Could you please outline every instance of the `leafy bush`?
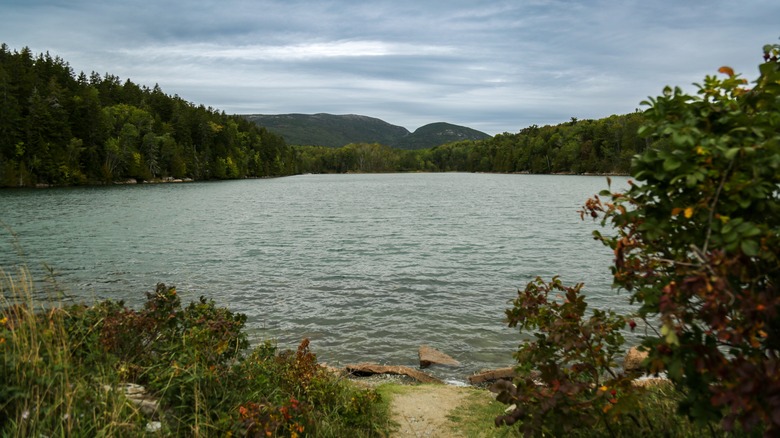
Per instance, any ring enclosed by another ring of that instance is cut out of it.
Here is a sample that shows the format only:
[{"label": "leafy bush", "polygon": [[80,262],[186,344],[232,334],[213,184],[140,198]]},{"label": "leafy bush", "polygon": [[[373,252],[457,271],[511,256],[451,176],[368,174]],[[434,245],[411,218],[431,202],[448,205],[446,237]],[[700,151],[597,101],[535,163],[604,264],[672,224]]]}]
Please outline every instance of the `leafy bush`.
[{"label": "leafy bush", "polygon": [[[649,353],[647,365],[651,373],[665,372],[681,394],[678,410],[701,426],[720,421],[724,430],[775,436],[780,430],[780,146],[780,45],[767,45],[754,88],[746,88],[747,81],[725,66],[719,70],[726,78],[707,76],[694,97],[677,88],[665,88],[662,96],[648,100],[647,123],[639,133],[656,141],[646,152],[634,158],[632,174],[640,184],[631,182],[628,191],[615,193],[607,191],[588,201],[582,213],[613,227],[616,235],[593,234],[614,251],[614,285],[630,291],[631,301],[639,304],[638,314],[655,333],[646,335],[642,344]],[[580,285],[565,288],[556,278],[549,285],[538,279],[527,286],[508,313],[510,325],[537,331],[535,340],[522,344],[517,354],[522,376],[517,385],[503,384],[500,399],[518,406],[511,414],[497,418],[497,424],[512,424],[520,419],[524,432],[560,432],[579,422],[589,427],[600,418],[610,433],[608,412],[620,424],[616,415],[641,402],[634,389],[610,369],[613,356],[620,349],[620,318],[610,312],[595,311],[590,319],[584,319],[585,303],[579,295]],[[547,299],[551,291],[566,293],[562,303]],[[531,379],[530,368],[539,370],[538,382]],[[643,424],[635,414],[628,416],[637,427]],[[552,422],[548,414],[558,414]]]},{"label": "leafy bush", "polygon": [[650,351],[650,369],[654,372],[666,371],[670,379],[687,394],[681,405],[682,411],[701,423],[724,419],[724,429],[733,430],[736,420],[748,431],[765,425],[768,435],[780,430],[780,296],[777,289],[780,277],[780,65],[777,61],[779,46],[765,46],[765,62],[759,66],[760,75],[751,91],[743,86],[748,83],[726,66],[719,70],[726,78],[708,76],[699,87],[699,96],[690,96],[677,89],[666,88],[663,95],[651,100],[647,115],[652,123],[643,128],[643,134],[657,139],[656,146],[634,160],[634,176],[644,184],[632,186],[626,193],[609,193],[610,203],[593,198],[586,207],[591,214],[616,227],[616,236],[596,236],[615,250],[614,283],[632,292],[632,299],[641,304],[640,316],[659,315],[661,323],[659,336],[647,337],[643,345]]},{"label": "leafy bush", "polygon": [[[624,340],[620,331],[625,325],[625,320],[611,311],[593,310],[591,318],[585,318],[586,303],[580,292],[583,285],[579,283],[573,287],[565,287],[556,276],[549,284],[539,278],[529,283],[514,302],[514,307],[506,311],[510,327],[539,331],[534,332],[535,340],[522,343],[515,355],[519,364],[516,385],[502,380],[491,389],[499,394],[497,400],[515,406],[511,412],[496,419],[496,425],[511,425],[521,420],[521,430],[528,435],[547,432],[557,436],[570,432],[574,425],[580,427],[591,426],[601,419],[609,426],[605,415],[618,402],[618,390],[622,391],[631,384],[625,377],[614,372],[616,354],[620,352]],[[549,421],[550,417],[567,420]],[[550,294],[563,294],[558,297]]]},{"label": "leafy bush", "polygon": [[246,317],[229,311],[204,298],[183,308],[174,288],[159,284],[140,311],[129,309],[120,302],[105,301],[89,307],[81,305],[44,310],[33,300],[30,282],[8,281],[12,289],[21,284],[23,290],[3,290],[3,296],[17,296],[3,303],[0,324],[0,434],[21,436],[82,433],[86,435],[130,436],[143,435],[146,420],[116,387],[128,381],[142,384],[160,400],[159,416],[165,435],[223,436],[230,433],[239,436],[377,436],[382,434],[387,422],[385,409],[374,391],[361,390],[339,379],[320,366],[305,339],[296,352],[280,351],[270,342],[263,343],[251,350],[243,329]]}]

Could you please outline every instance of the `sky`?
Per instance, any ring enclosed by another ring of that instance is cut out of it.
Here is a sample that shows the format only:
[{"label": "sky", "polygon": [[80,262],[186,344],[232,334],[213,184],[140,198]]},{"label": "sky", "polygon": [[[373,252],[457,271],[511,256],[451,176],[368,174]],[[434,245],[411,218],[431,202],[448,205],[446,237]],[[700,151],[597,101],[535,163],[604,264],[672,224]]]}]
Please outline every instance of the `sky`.
[{"label": "sky", "polygon": [[515,133],[530,125],[558,124],[572,119],[596,119],[646,108],[640,103],[669,85],[695,92],[694,84],[726,64],[751,81],[756,78],[764,44],[780,43],[780,0],[630,0],[616,1],[520,0],[506,1],[416,0],[412,1],[186,0],[1,0],[0,5],[0,41],[17,51],[24,47],[62,57],[76,72],[109,74],[149,87],[159,84],[165,93],[233,114],[358,114],[379,118],[412,131],[428,123],[446,122],[467,126],[490,134]]}]

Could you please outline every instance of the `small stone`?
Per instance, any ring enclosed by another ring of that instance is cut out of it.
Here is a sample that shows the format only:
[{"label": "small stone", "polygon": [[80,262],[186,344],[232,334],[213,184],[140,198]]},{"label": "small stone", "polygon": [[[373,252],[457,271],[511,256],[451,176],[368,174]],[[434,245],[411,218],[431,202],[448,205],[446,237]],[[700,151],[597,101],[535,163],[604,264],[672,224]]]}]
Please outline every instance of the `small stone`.
[{"label": "small stone", "polygon": [[151,416],[155,415],[159,407],[158,401],[149,394],[143,386],[131,383],[126,383],[123,388],[126,398],[136,406],[144,415]]},{"label": "small stone", "polygon": [[468,377],[469,382],[473,385],[495,382],[502,379],[512,381],[516,375],[514,367],[506,367],[508,368],[503,368],[483,371]]},{"label": "small stone", "polygon": [[419,347],[420,368],[426,368],[432,365],[440,365],[457,366],[461,363],[448,355],[427,345],[423,345]]},{"label": "small stone", "polygon": [[624,371],[629,372],[639,372],[643,371],[642,363],[648,356],[648,352],[644,351],[640,351],[637,347],[631,347],[626,354],[624,360],[623,367]]}]

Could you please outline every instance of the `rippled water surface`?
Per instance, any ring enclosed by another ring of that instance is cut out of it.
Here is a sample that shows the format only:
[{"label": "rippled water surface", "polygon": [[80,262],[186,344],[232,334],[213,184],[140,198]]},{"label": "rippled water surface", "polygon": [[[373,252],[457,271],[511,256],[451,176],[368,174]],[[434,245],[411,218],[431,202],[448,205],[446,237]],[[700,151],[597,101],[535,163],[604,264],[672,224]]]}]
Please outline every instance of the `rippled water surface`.
[{"label": "rippled water surface", "polygon": [[[15,240],[6,229],[0,237],[0,265],[7,271],[25,262],[39,279],[44,276],[43,263],[54,269],[58,283],[80,300],[112,298],[138,306],[158,281],[175,285],[185,301],[204,295],[247,315],[253,339],[275,338],[281,346],[292,348],[306,336],[321,360],[335,365],[364,360],[415,366],[419,344],[430,344],[463,362],[461,368],[436,372],[460,377],[484,367],[508,366],[521,335],[503,324],[503,312],[520,287],[537,275],[548,277],[559,273],[566,282],[584,281],[592,306],[622,308],[627,298],[610,289],[610,251],[590,237],[597,224],[580,220],[577,211],[587,198],[608,186],[605,177],[469,174],[307,175],[276,179],[180,184],[0,191],[0,220],[17,235]],[[613,186],[625,186],[625,178],[613,178]]]}]

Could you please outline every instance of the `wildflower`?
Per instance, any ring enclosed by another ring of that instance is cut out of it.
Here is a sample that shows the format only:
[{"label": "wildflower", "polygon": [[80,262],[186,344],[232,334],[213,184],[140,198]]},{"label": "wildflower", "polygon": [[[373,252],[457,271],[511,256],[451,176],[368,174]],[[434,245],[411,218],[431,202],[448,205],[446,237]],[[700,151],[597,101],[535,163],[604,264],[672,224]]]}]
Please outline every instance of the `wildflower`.
[{"label": "wildflower", "polygon": [[6,324],[8,320],[7,316],[3,316],[0,320],[0,325],[6,325]]},{"label": "wildflower", "polygon": [[686,219],[688,219],[692,217],[694,210],[692,207],[689,207],[684,210],[684,215]]}]

